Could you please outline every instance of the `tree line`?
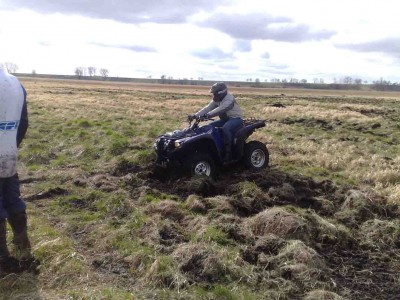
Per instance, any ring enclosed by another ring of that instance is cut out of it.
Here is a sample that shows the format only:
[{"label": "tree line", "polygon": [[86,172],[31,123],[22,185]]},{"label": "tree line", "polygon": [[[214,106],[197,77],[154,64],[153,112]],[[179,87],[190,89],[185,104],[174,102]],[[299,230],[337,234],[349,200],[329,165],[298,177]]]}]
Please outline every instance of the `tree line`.
[{"label": "tree line", "polygon": [[[294,88],[317,89],[344,90],[360,90],[364,87],[374,90],[383,91],[400,91],[400,83],[388,81],[381,78],[370,83],[360,78],[353,78],[350,76],[346,76],[341,78],[334,78],[332,83],[325,83],[324,78],[315,78],[309,83],[307,79],[285,78],[277,78],[265,79],[262,81],[258,78],[253,79],[248,77],[245,81],[230,81],[229,84],[235,86],[247,86],[261,88]],[[163,74],[158,81],[148,76],[148,79],[155,83],[168,84],[199,85],[212,84],[213,81],[203,79],[199,77],[197,80],[192,78],[189,79],[185,78],[174,79],[172,76],[168,76]]]},{"label": "tree line", "polygon": [[7,71],[7,72],[11,74],[12,73],[16,73],[18,69],[18,66],[14,63],[10,62],[7,62],[3,63],[4,67]]},{"label": "tree line", "polygon": [[[97,75],[97,68],[92,66],[88,66],[90,67],[76,67],[74,73],[79,79],[83,77],[96,77]],[[100,76],[104,79],[106,79],[109,75],[109,70],[104,68],[100,68],[99,71],[99,76]]]},{"label": "tree line", "polygon": [[[354,90],[361,89],[363,85],[365,85],[374,90],[383,91],[400,91],[400,83],[388,81],[381,78],[370,83],[360,78],[354,78],[350,76],[346,76],[341,78],[334,78],[332,83],[326,84],[323,78],[315,78],[309,83],[307,79],[287,78],[278,78],[264,79],[263,83],[259,78],[252,79],[247,77],[244,84],[255,87],[290,87],[314,89],[333,89],[344,90],[349,89]],[[76,67],[74,73],[78,79],[85,78],[101,78],[105,80],[109,77],[109,70],[105,68],[98,69],[92,66],[87,67]],[[162,84],[171,83],[191,85],[195,85],[205,81],[203,77],[198,77],[197,79],[191,78],[175,79],[171,76],[163,74],[157,82]],[[6,62],[2,64],[9,73],[16,73],[18,69],[18,65],[12,62]],[[36,70],[32,70],[32,75],[36,75]],[[244,82],[239,81],[234,84],[239,85]],[[147,80],[156,81],[149,76]]]}]

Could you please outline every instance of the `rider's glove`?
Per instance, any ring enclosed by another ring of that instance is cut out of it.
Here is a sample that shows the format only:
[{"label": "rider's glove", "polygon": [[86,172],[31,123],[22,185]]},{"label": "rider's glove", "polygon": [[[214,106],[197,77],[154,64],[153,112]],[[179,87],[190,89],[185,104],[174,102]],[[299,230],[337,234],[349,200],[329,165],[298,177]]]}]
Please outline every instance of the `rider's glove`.
[{"label": "rider's glove", "polygon": [[210,119],[209,114],[207,113],[199,117],[199,120],[203,121],[206,120]]},{"label": "rider's glove", "polygon": [[196,120],[196,115],[188,115],[187,120],[190,122],[194,120],[195,118]]}]

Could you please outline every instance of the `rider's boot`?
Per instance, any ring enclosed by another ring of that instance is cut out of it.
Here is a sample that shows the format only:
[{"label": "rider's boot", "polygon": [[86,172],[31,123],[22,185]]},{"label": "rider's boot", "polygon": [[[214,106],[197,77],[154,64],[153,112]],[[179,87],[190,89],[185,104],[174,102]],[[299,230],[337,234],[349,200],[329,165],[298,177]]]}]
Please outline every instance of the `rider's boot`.
[{"label": "rider's boot", "polygon": [[27,217],[25,212],[21,212],[16,214],[10,215],[8,221],[11,226],[14,236],[13,242],[15,246],[16,250],[17,258],[20,260],[29,260],[33,259],[31,251],[31,247],[27,232]]},{"label": "rider's boot", "polygon": [[9,257],[10,254],[8,250],[7,243],[7,239],[6,220],[4,219],[2,220],[0,220],[0,260]]},{"label": "rider's boot", "polygon": [[9,273],[15,273],[19,272],[19,266],[18,262],[15,258],[11,257],[7,246],[7,240],[6,221],[7,220],[4,219],[0,220],[0,277]]}]

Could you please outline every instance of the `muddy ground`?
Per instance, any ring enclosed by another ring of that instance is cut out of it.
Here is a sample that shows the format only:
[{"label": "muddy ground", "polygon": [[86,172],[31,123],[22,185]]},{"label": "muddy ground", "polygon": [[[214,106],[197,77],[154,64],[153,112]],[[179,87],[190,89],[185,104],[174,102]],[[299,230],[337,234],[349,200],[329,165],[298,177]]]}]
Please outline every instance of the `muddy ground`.
[{"label": "muddy ground", "polygon": [[[156,168],[130,165],[124,166],[118,165],[110,172],[113,176],[105,174],[94,178],[76,180],[75,184],[95,184],[97,188],[112,191],[122,183],[131,196],[132,205],[145,213],[152,221],[147,222],[137,232],[143,242],[157,249],[158,253],[168,256],[172,259],[171,270],[161,270],[160,263],[156,260],[144,276],[159,287],[171,289],[183,289],[193,285],[211,286],[216,283],[238,282],[266,299],[293,299],[305,297],[311,299],[399,299],[400,250],[399,208],[367,189],[361,190],[349,185],[338,186],[327,180],[317,181],[312,178],[299,175],[289,175],[273,167],[261,172],[253,172],[238,166],[223,169],[215,180],[200,177],[169,180]],[[132,264],[121,258],[105,256],[92,260],[92,266],[102,272],[127,278]],[[239,249],[239,255],[231,259],[224,251],[231,248]],[[210,228],[216,229],[216,235],[210,234]],[[128,216],[122,212],[118,216],[123,219]],[[141,266],[140,257],[134,263]],[[52,192],[60,194],[60,189]]]}]

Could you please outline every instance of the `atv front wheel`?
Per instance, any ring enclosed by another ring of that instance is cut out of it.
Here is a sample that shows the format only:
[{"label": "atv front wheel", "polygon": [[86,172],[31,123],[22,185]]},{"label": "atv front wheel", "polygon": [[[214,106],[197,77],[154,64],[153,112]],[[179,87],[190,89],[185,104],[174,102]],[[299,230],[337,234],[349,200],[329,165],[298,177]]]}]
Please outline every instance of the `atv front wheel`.
[{"label": "atv front wheel", "polygon": [[213,177],[215,174],[215,165],[213,159],[208,154],[204,153],[195,153],[188,161],[186,165],[190,171],[191,175],[204,175],[209,177]]},{"label": "atv front wheel", "polygon": [[267,167],[269,162],[269,154],[268,150],[264,144],[258,141],[252,141],[250,142],[245,144],[243,161],[246,167],[257,170],[262,169]]}]

